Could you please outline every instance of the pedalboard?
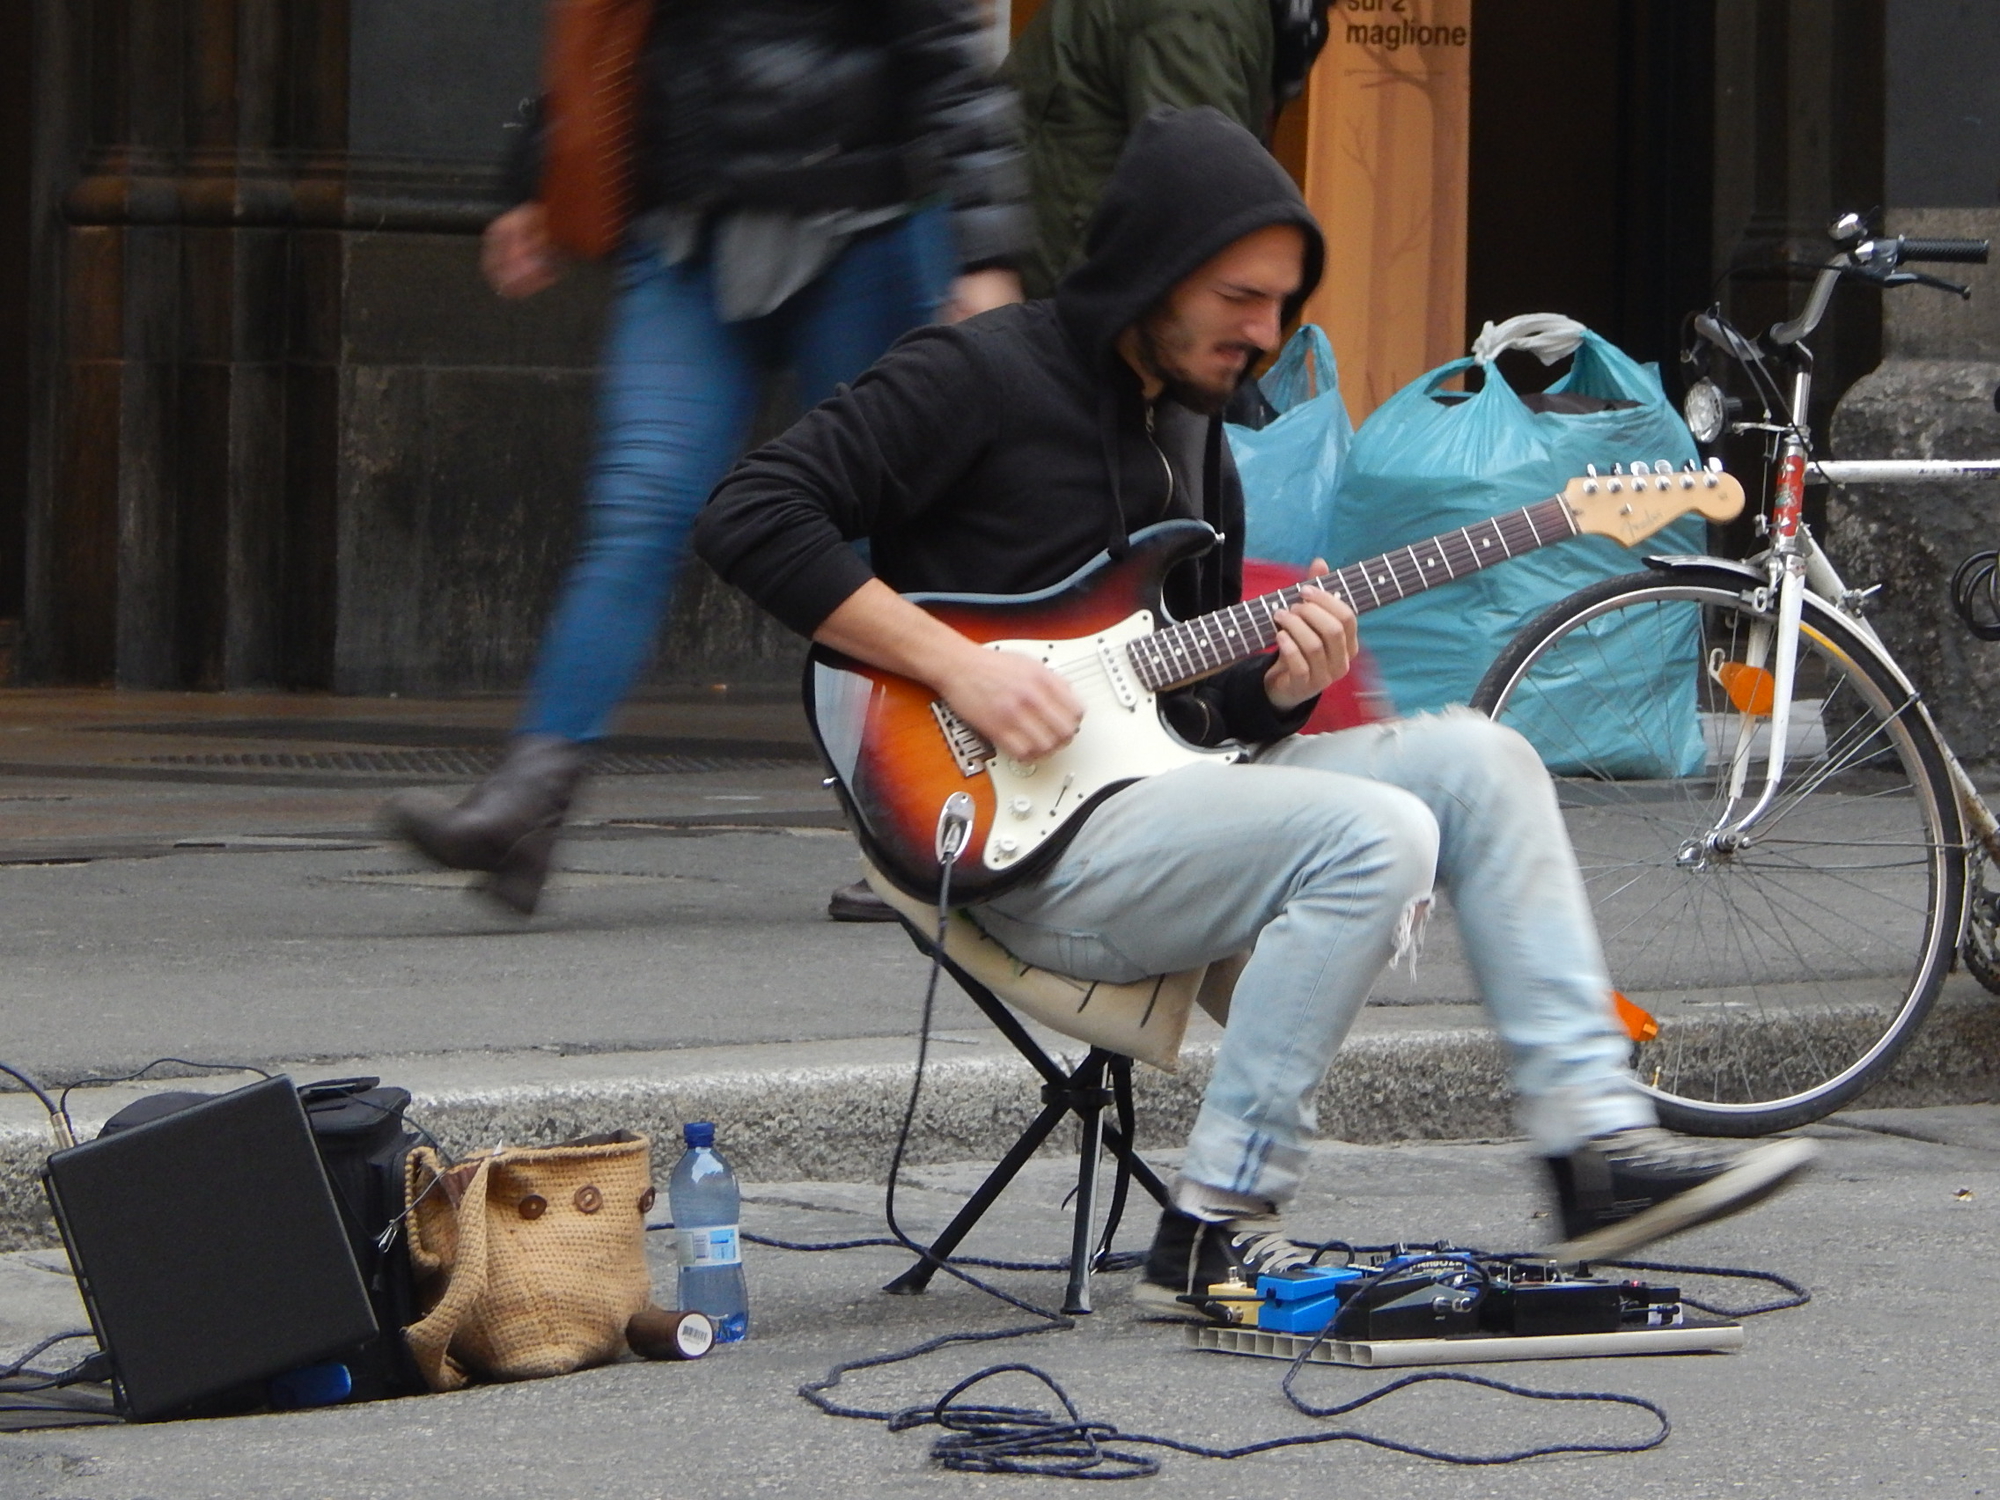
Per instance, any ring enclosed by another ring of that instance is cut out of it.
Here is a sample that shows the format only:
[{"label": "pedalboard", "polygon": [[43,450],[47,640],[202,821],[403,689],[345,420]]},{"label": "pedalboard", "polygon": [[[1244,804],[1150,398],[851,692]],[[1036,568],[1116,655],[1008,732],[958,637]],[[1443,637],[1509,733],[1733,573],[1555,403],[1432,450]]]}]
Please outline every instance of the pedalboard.
[{"label": "pedalboard", "polygon": [[1219,1324],[1187,1325],[1186,1344],[1188,1348],[1291,1361],[1315,1343],[1308,1362],[1374,1368],[1701,1352],[1734,1352],[1744,1346],[1742,1325],[1725,1321],[1689,1320],[1673,1327],[1561,1336],[1482,1336],[1364,1341],[1325,1339]]},{"label": "pedalboard", "polygon": [[1742,1326],[1730,1321],[1688,1319],[1677,1288],[1592,1276],[1587,1268],[1530,1260],[1497,1259],[1441,1247],[1382,1255],[1341,1266],[1312,1266],[1258,1278],[1255,1288],[1237,1279],[1211,1285],[1201,1297],[1184,1297],[1210,1320],[1188,1332],[1189,1347],[1293,1360],[1311,1346],[1314,1361],[1349,1365],[1382,1366],[1730,1350],[1742,1347]]}]

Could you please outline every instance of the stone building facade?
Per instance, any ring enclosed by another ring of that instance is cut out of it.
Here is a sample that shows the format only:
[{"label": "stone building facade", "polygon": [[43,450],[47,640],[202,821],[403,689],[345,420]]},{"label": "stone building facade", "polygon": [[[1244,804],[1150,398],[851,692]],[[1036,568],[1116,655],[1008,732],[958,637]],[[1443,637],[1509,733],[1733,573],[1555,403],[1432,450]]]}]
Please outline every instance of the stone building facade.
[{"label": "stone building facade", "polygon": [[[0,13],[0,657],[18,682],[425,693],[512,691],[522,682],[568,546],[590,422],[594,351],[606,285],[590,270],[529,303],[501,305],[477,279],[477,233],[494,206],[498,161],[536,73],[542,7],[531,0],[27,0]],[[1831,212],[1853,206],[1979,214],[2000,205],[1991,111],[1953,102],[1997,75],[2000,9],[1977,0],[1481,0],[1473,8],[1468,323],[1544,308],[1572,312],[1668,371],[1680,321],[1729,265],[1806,252]],[[776,683],[791,675],[799,647],[698,571],[684,588],[656,680]],[[1828,403],[1879,362],[1883,332],[1871,308],[1851,304],[1820,354]],[[1922,380],[1885,369],[1833,426],[1836,442],[1860,441],[1863,402],[1915,402]],[[1747,326],[1781,314],[1790,285],[1756,278],[1732,284],[1732,312]],[[1960,159],[1981,164],[1944,198],[1897,165]],[[1993,359],[1989,344],[1916,355],[1893,308],[1889,358]]]}]

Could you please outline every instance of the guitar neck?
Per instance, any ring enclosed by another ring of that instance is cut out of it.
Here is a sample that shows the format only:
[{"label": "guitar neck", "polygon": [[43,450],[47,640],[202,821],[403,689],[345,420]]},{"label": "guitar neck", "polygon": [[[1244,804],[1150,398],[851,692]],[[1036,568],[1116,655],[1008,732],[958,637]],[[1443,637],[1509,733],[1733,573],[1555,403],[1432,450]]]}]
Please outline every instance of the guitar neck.
[{"label": "guitar neck", "polygon": [[1553,498],[1341,568],[1319,579],[1298,583],[1168,628],[1131,643],[1127,650],[1134,672],[1149,691],[1158,692],[1181,686],[1271,649],[1276,639],[1275,613],[1295,606],[1311,586],[1343,598],[1358,615],[1580,533],[1576,521],[1561,496]]}]

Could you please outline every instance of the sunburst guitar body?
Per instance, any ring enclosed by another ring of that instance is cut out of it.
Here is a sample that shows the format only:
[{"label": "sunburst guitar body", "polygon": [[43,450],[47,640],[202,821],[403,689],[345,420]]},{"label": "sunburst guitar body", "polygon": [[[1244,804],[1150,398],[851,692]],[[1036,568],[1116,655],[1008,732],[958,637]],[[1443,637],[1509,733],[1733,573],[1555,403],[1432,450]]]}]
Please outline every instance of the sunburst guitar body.
[{"label": "sunburst guitar body", "polygon": [[[1164,522],[1135,533],[1123,558],[1100,556],[1049,590],[1020,596],[910,595],[912,601],[977,644],[1031,655],[1068,680],[1085,708],[1079,733],[1066,747],[1036,763],[1005,758],[923,684],[816,645],[809,658],[804,685],[808,718],[858,836],[878,868],[913,896],[935,897],[940,880],[939,827],[948,800],[962,792],[971,802],[971,829],[952,862],[951,889],[956,901],[991,896],[1048,865],[1095,805],[1130,782],[1199,762],[1240,760],[1244,746],[1199,747],[1180,739],[1161,719],[1158,696],[1273,649],[1276,613],[1298,602],[1301,584],[1182,623],[1166,618],[1160,603],[1167,572],[1215,544],[1215,533],[1200,521]],[[1715,469],[1673,471],[1665,463],[1574,479],[1555,498],[1334,571],[1315,583],[1361,613],[1573,535],[1598,533],[1631,545],[1690,511],[1723,521],[1740,512],[1743,491],[1733,478]]]}]

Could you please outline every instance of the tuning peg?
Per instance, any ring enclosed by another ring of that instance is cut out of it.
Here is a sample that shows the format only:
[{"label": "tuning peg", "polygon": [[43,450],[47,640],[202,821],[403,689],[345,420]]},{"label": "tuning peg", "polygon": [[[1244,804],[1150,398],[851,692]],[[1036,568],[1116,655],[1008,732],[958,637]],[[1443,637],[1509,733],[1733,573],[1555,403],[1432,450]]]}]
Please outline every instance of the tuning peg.
[{"label": "tuning peg", "polygon": [[1599,471],[1597,467],[1594,463],[1586,464],[1586,476],[1593,479],[1599,477]]},{"label": "tuning peg", "polygon": [[1695,460],[1687,460],[1683,465],[1683,471],[1690,473],[1698,471],[1699,465]]},{"label": "tuning peg", "polygon": [[1622,463],[1614,463],[1611,472],[1614,476],[1621,476],[1625,473]]},{"label": "tuning peg", "polygon": [[1704,486],[1708,488],[1716,488],[1718,484],[1718,477],[1722,471],[1722,460],[1718,457],[1711,457],[1707,461],[1704,477]]},{"label": "tuning peg", "polygon": [[1666,475],[1672,473],[1672,466],[1669,460],[1658,460],[1653,467],[1656,475]]},{"label": "tuning peg", "polygon": [[1719,474],[1723,471],[1723,462],[1721,458],[1713,456],[1707,459],[1705,467],[1710,473]]}]

